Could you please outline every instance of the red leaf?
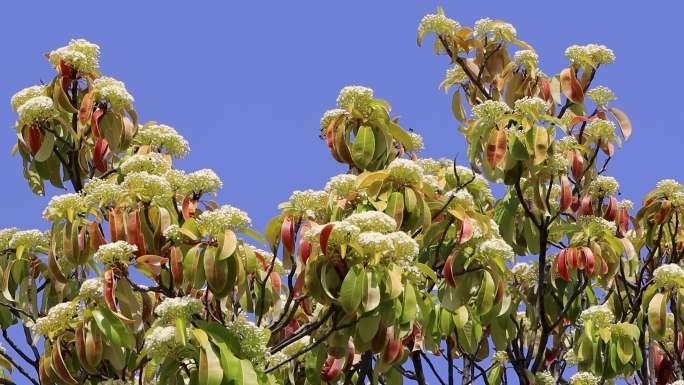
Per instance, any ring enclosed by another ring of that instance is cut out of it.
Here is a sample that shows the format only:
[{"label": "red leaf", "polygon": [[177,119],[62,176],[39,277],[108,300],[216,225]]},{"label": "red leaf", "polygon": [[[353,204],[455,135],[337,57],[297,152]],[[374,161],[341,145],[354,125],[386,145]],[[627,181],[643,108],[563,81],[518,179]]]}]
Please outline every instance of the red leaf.
[{"label": "red leaf", "polygon": [[294,222],[291,217],[286,217],[283,221],[281,228],[281,238],[283,245],[287,251],[291,254],[294,252],[295,245],[294,244]]},{"label": "red leaf", "polygon": [[583,171],[584,167],[584,160],[581,154],[577,149],[573,157],[572,167],[572,171],[573,177],[576,183],[579,183],[579,180],[582,176]]},{"label": "red leaf", "polygon": [[588,247],[585,246],[580,248],[581,258],[585,261],[586,265],[587,272],[590,274],[594,274],[595,260],[592,250]]},{"label": "red leaf", "polygon": [[565,212],[570,206],[572,202],[572,195],[569,178],[565,175],[562,175],[560,179],[561,194],[560,201],[560,211]]},{"label": "red leaf", "polygon": [[303,239],[300,241],[299,248],[300,258],[303,264],[307,264],[306,263],[310,256],[311,252],[312,246],[310,242]]},{"label": "red leaf", "polygon": [[325,256],[326,254],[327,256],[328,241],[334,226],[334,224],[330,223],[326,225],[325,225],[321,231],[320,237],[320,241],[321,249]]},{"label": "red leaf", "polygon": [[575,212],[579,209],[580,205],[580,201],[578,197],[576,196],[572,196],[572,201],[571,206],[570,206],[572,211]]},{"label": "red leaf", "polygon": [[28,142],[31,153],[34,155],[38,152],[42,144],[42,139],[41,134],[39,129],[34,125],[29,128],[28,135]]},{"label": "red leaf", "polygon": [[98,250],[100,246],[106,243],[105,239],[100,226],[97,222],[91,222],[89,231],[90,235],[90,241],[91,247],[94,251]]},{"label": "red leaf", "polygon": [[577,250],[574,248],[565,248],[566,263],[574,269],[577,269],[578,262],[577,261]]},{"label": "red leaf", "polygon": [[456,287],[456,283],[453,276],[452,266],[453,260],[453,254],[452,254],[448,256],[446,260],[443,268],[443,272],[444,278],[448,285],[452,287]]},{"label": "red leaf", "polygon": [[566,282],[570,281],[570,279],[567,268],[566,259],[566,249],[564,249],[559,252],[557,260],[557,269],[561,278]]},{"label": "red leaf", "polygon": [[507,137],[506,133],[502,130],[495,129],[491,131],[488,143],[486,149],[486,158],[488,163],[490,167],[495,168],[504,158],[507,148]]},{"label": "red leaf", "polygon": [[106,162],[105,157],[108,151],[108,141],[104,138],[98,138],[96,142],[95,147],[93,153],[93,163],[96,169],[101,172],[105,172],[108,167],[107,160]]},{"label": "red leaf", "polygon": [[614,196],[610,196],[609,199],[608,203],[606,207],[604,215],[604,219],[608,220],[609,221],[613,221],[616,219],[618,207],[617,206],[617,200]]},{"label": "red leaf", "polygon": [[473,232],[473,228],[472,223],[468,215],[466,214],[461,222],[461,225],[459,239],[459,243],[462,244],[466,242],[472,238]]},{"label": "red leaf", "polygon": [[276,295],[280,295],[280,292],[282,287],[282,283],[280,275],[276,272],[274,270],[270,275],[271,283],[273,287],[276,294]]},{"label": "red leaf", "polygon": [[180,286],[183,282],[183,256],[182,252],[179,248],[175,246],[171,248],[170,255],[170,266],[173,279],[176,286]]},{"label": "red leaf", "polygon": [[542,94],[545,101],[549,101],[551,97],[550,83],[547,79],[543,79],[542,82]]},{"label": "red leaf", "polygon": [[580,206],[580,211],[581,215],[593,215],[592,200],[591,196],[587,194],[582,198]]},{"label": "red leaf", "polygon": [[187,196],[183,199],[182,206],[182,214],[185,220],[187,220],[193,217],[195,213],[196,207],[196,201],[189,196]]},{"label": "red leaf", "polygon": [[627,208],[623,207],[619,209],[617,223],[618,221],[618,228],[621,234],[622,234],[626,233],[628,229],[629,219],[629,214]]},{"label": "red leaf", "polygon": [[141,256],[146,254],[145,245],[143,235],[141,231],[141,224],[139,216],[138,211],[134,211],[129,214],[127,222],[127,233],[128,243],[132,244],[137,246],[137,250],[135,253],[136,256]]},{"label": "red leaf", "polygon": [[111,311],[118,314],[118,309],[114,297],[114,274],[112,269],[109,269],[104,272],[104,290],[103,288],[105,302]]},{"label": "red leaf", "polygon": [[86,124],[89,119],[91,118],[93,110],[94,102],[94,95],[91,91],[82,98],[81,105],[79,109],[79,121],[82,125]]},{"label": "red leaf", "polygon": [[344,359],[338,358],[333,357],[335,356],[328,355],[328,356],[322,367],[321,372],[321,379],[325,382],[331,382],[337,378],[341,372],[344,363]]},{"label": "red leaf", "polygon": [[101,108],[97,108],[92,114],[91,119],[91,130],[93,134],[94,137],[100,137],[100,135],[98,125],[98,120],[104,113],[104,112]]},{"label": "red leaf", "polygon": [[574,70],[571,68],[566,68],[561,71],[560,75],[560,79],[561,89],[565,96],[573,102],[579,104],[583,103],[584,95],[582,88],[580,84],[576,78]]}]

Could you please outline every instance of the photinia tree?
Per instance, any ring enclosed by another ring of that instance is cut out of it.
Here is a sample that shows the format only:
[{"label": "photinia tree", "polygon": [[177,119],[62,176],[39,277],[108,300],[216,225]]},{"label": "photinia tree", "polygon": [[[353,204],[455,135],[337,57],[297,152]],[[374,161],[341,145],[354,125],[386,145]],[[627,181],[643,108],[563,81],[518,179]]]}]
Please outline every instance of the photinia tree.
[{"label": "photinia tree", "polygon": [[57,73],[49,83],[26,88],[12,97],[18,141],[12,152],[22,157],[24,175],[34,193],[43,195],[45,183],[74,191],[53,197],[42,215],[49,224],[48,231],[11,229],[0,230],[0,325],[10,351],[0,351],[4,385],[22,376],[34,384],[172,384],[223,385],[344,383],[349,384],[453,383],[598,385],[616,382],[652,384],[684,383],[684,271],[680,265],[684,252],[684,187],[672,179],[660,181],[635,210],[631,202],[617,199],[618,181],[605,174],[615,152],[633,131],[626,114],[611,105],[615,97],[609,88],[591,85],[597,71],[615,60],[612,50],[596,44],[567,47],[568,66],[554,76],[541,73],[534,48],[517,38],[514,26],[499,20],[481,19],[470,29],[445,16],[441,9],[419,22],[418,45],[429,37],[437,55],[445,55],[450,65],[439,87],[452,94],[452,111],[468,144],[463,167],[454,160],[421,158],[422,137],[401,127],[387,102],[362,85],[345,87],[320,121],[320,137],[346,172],[331,178],[322,190],[295,191],[260,233],[243,210],[211,200],[223,184],[211,169],[188,172],[173,168],[173,161],[189,153],[189,143],[172,127],[154,122],[141,124],[124,83],[99,73],[99,46],[80,39],[46,54]]}]

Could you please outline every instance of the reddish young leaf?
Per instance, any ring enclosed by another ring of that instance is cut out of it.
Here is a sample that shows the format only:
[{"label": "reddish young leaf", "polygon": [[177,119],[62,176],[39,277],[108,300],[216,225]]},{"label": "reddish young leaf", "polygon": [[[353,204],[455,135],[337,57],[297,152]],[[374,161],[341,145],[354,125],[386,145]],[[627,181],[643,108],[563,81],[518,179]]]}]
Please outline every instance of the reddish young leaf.
[{"label": "reddish young leaf", "polygon": [[546,102],[550,100],[552,96],[551,94],[550,83],[547,79],[543,79],[542,82],[542,94],[543,98]]},{"label": "reddish young leaf", "polygon": [[107,160],[106,162],[105,157],[109,149],[108,143],[105,138],[97,138],[95,146],[93,152],[93,163],[96,169],[101,172],[105,172],[108,167]]},{"label": "reddish young leaf", "polygon": [[574,269],[577,269],[578,264],[577,257],[577,250],[574,248],[565,248],[566,263]]},{"label": "reddish young leaf", "polygon": [[586,263],[586,267],[587,271],[589,274],[593,274],[594,272],[595,263],[595,259],[594,255],[592,251],[589,247],[584,246],[580,248],[580,252],[582,256],[582,257]]},{"label": "reddish young leaf", "polygon": [[294,236],[295,229],[294,222],[292,218],[288,216],[284,218],[281,228],[281,239],[284,247],[291,255],[294,251],[295,246],[294,244],[295,234]]},{"label": "reddish young leaf", "polygon": [[105,302],[111,311],[118,314],[118,309],[115,301],[114,294],[115,287],[114,277],[114,273],[112,269],[107,269],[104,273],[104,286],[103,290],[104,298]]},{"label": "reddish young leaf", "polygon": [[507,137],[506,132],[502,130],[495,129],[491,131],[486,149],[486,158],[488,163],[490,167],[494,168],[501,163],[504,158],[507,148]]},{"label": "reddish young leaf", "polygon": [[559,252],[557,259],[557,269],[561,278],[566,282],[570,281],[570,279],[567,268],[566,259],[566,249],[564,249]]},{"label": "reddish young leaf", "polygon": [[145,244],[142,232],[141,231],[141,224],[139,215],[137,210],[132,212],[128,215],[127,226],[127,242],[138,247],[135,253],[136,256],[141,256],[146,254]]},{"label": "reddish young leaf", "polygon": [[622,234],[626,233],[628,229],[629,219],[629,214],[627,208],[623,207],[619,209],[618,214],[618,218],[617,220],[619,233]]},{"label": "reddish young leaf", "polygon": [[308,241],[303,239],[301,240],[300,241],[299,248],[300,258],[303,264],[307,264],[306,263],[310,256],[312,248],[312,244]]},{"label": "reddish young leaf", "polygon": [[170,267],[173,279],[176,286],[181,286],[183,282],[183,256],[182,252],[180,248],[173,246],[170,251]]},{"label": "reddish young leaf", "polygon": [[321,231],[320,238],[321,251],[326,255],[327,255],[328,243],[328,241],[334,226],[334,224],[330,223],[326,225],[325,225]]},{"label": "reddish young leaf", "polygon": [[610,196],[605,211],[604,215],[604,219],[608,220],[609,221],[613,221],[616,219],[617,215],[618,208],[617,204],[617,200],[614,196]]},{"label": "reddish young leaf", "polygon": [[54,372],[60,380],[67,384],[73,385],[77,385],[79,383],[73,376],[70,372],[64,360],[61,350],[61,343],[58,338],[57,342],[52,345],[52,368]]},{"label": "reddish young leaf", "polygon": [[577,210],[579,210],[580,205],[580,201],[578,197],[576,196],[572,196],[572,202],[570,207],[572,211],[573,212],[577,212]]},{"label": "reddish young leaf", "polygon": [[562,175],[560,179],[561,194],[560,199],[560,211],[565,212],[570,206],[572,202],[572,195],[569,178],[566,175]]},{"label": "reddish young leaf", "polygon": [[341,373],[344,362],[344,359],[336,358],[334,356],[328,355],[328,356],[322,367],[320,376],[322,381],[327,382],[331,382],[335,380],[339,375]]},{"label": "reddish young leaf", "polygon": [[184,219],[187,220],[193,217],[195,213],[196,209],[196,202],[191,196],[187,196],[183,199],[182,206],[182,214]]},{"label": "reddish young leaf", "polygon": [[99,118],[104,114],[104,110],[100,108],[98,108],[92,113],[91,118],[91,129],[93,136],[97,138],[101,137],[99,130],[98,123]]},{"label": "reddish young leaf", "polygon": [[591,196],[587,194],[582,198],[580,206],[580,211],[581,215],[593,215],[592,201],[592,197]]},{"label": "reddish young leaf", "polygon": [[452,287],[456,287],[456,283],[453,276],[452,268],[453,258],[453,254],[450,254],[447,258],[444,265],[443,270],[443,275],[445,280],[448,285]]},{"label": "reddish young leaf", "polygon": [[472,238],[473,232],[473,226],[471,220],[467,214],[466,214],[461,222],[461,224],[459,236],[459,243],[462,244],[466,242]]},{"label": "reddish young leaf", "polygon": [[565,96],[573,102],[579,104],[583,103],[584,95],[582,88],[580,84],[576,78],[574,70],[571,68],[566,68],[561,71],[560,75],[560,79],[561,89]]},{"label": "reddish young leaf", "polygon": [[28,134],[28,142],[31,153],[34,155],[39,151],[42,144],[42,139],[40,131],[37,126],[33,125],[33,126],[29,127]]},{"label": "reddish young leaf", "polygon": [[93,92],[89,92],[82,98],[81,105],[79,111],[79,122],[83,125],[87,123],[91,118],[93,112],[94,100],[94,96]]},{"label": "reddish young leaf", "polygon": [[582,176],[582,175],[584,168],[584,160],[581,154],[578,150],[576,150],[573,157],[572,167],[572,171],[573,177],[576,183],[579,183],[579,181]]}]

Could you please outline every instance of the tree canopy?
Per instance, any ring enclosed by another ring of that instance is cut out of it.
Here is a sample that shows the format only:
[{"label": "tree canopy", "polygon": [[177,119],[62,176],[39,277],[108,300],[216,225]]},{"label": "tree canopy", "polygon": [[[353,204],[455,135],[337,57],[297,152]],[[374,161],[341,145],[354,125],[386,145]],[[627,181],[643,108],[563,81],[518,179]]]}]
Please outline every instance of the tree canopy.
[{"label": "tree canopy", "polygon": [[[599,385],[617,382],[652,384],[684,384],[684,270],[680,264],[684,253],[684,187],[674,180],[661,180],[639,205],[617,198],[619,182],[606,174],[610,161],[633,130],[627,114],[612,105],[616,97],[609,88],[592,84],[596,73],[615,61],[614,52],[601,44],[573,45],[564,50],[569,64],[553,76],[539,71],[537,52],[504,20],[480,19],[471,29],[439,11],[419,21],[417,44],[432,42],[434,53],[447,59],[446,77],[438,87],[451,97],[453,116],[468,144],[462,160],[422,158],[423,140],[418,133],[402,128],[387,100],[378,99],[371,88],[355,85],[342,88],[333,108],[322,115],[319,135],[345,173],[333,176],[321,190],[294,191],[264,229],[253,229],[248,213],[212,200],[224,184],[210,168],[187,172],[172,165],[191,151],[188,143],[173,127],[152,121],[142,124],[124,83],[99,73],[99,46],[79,38],[45,55],[57,72],[51,82],[22,89],[10,99],[17,116],[15,154],[23,159],[23,173],[33,193],[44,195],[46,183],[72,192],[52,197],[43,215],[49,230],[0,229],[0,325],[9,350],[0,350],[4,384],[22,376],[33,384],[189,384],[193,385],[376,384],[428,383],[428,377],[443,385],[482,383]],[[21,342],[7,333],[14,328],[25,337]]]}]

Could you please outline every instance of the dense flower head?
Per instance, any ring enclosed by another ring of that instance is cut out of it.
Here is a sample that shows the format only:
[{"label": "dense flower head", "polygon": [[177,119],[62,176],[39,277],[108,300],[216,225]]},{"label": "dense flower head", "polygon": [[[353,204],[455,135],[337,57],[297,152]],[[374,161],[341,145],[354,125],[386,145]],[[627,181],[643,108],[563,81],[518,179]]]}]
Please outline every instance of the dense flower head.
[{"label": "dense flower head", "polygon": [[546,370],[536,374],[537,385],[552,385],[556,384],[556,380],[554,376],[550,371]]},{"label": "dense flower head", "polygon": [[577,372],[571,376],[570,381],[569,380],[570,385],[598,385],[602,379],[589,372]]},{"label": "dense flower head", "polygon": [[156,326],[150,329],[145,337],[144,346],[149,354],[154,357],[164,357],[173,353],[179,345],[176,339],[176,326]]},{"label": "dense flower head", "polygon": [[634,204],[631,200],[625,199],[618,202],[618,208],[624,208],[628,211],[632,210],[633,206],[634,208]]},{"label": "dense flower head", "polygon": [[53,100],[46,96],[36,96],[27,100],[17,109],[18,119],[18,125],[21,126],[30,125],[49,120],[57,116],[58,112],[55,108]]},{"label": "dense flower head", "polygon": [[337,98],[337,103],[338,107],[350,111],[356,110],[364,114],[368,113],[373,100],[374,93],[373,90],[367,87],[355,85],[353,86],[347,86],[342,88]]},{"label": "dense flower head", "polygon": [[514,265],[511,269],[511,271],[514,281],[520,285],[524,288],[529,288],[533,286],[536,282],[537,277],[538,273],[538,266],[535,262],[534,264],[529,263],[519,262]]},{"label": "dense flower head", "polygon": [[456,65],[446,70],[446,75],[445,79],[443,83],[445,85],[449,85],[461,83],[468,81],[469,79],[466,73],[461,66]]},{"label": "dense flower head", "polygon": [[543,99],[536,97],[525,97],[515,101],[514,107],[516,112],[519,113],[531,115],[534,117],[543,114],[547,107],[546,103]]},{"label": "dense flower head", "polygon": [[51,307],[46,316],[37,319],[32,329],[34,334],[47,337],[58,335],[69,327],[69,323],[77,314],[78,309],[77,302],[64,302]]},{"label": "dense flower head", "polygon": [[223,183],[216,173],[212,170],[207,168],[198,170],[191,173],[187,174],[185,191],[188,193],[216,193],[217,190],[223,187]]},{"label": "dense flower head", "polygon": [[418,29],[419,33],[433,33],[437,34],[450,35],[454,33],[461,28],[460,24],[456,21],[447,17],[442,14],[428,14],[423,17],[419,25]]},{"label": "dense flower head", "polygon": [[104,100],[110,103],[114,110],[119,110],[130,107],[134,101],[133,97],[127,90],[124,83],[111,77],[104,77],[104,76],[96,79],[93,83],[93,91],[94,99],[99,101]]},{"label": "dense flower head", "polygon": [[588,64],[592,63],[591,55],[585,46],[576,45],[572,45],[567,47],[565,51],[565,55],[571,62],[582,65],[583,64]]},{"label": "dense flower head", "polygon": [[177,243],[181,242],[184,238],[184,236],[179,226],[175,224],[170,225],[164,229],[163,234],[164,238],[171,241],[175,243]]},{"label": "dense flower head", "polygon": [[500,40],[507,37],[516,37],[517,32],[513,25],[499,20],[493,20],[489,18],[484,18],[476,21],[474,27],[476,36],[480,38],[490,37],[494,40]]},{"label": "dense flower head", "polygon": [[156,199],[162,199],[170,197],[172,193],[171,186],[163,176],[155,175],[142,171],[144,172],[134,172],[126,175],[122,184],[123,188],[128,191],[130,195],[144,202],[150,202]]},{"label": "dense flower head", "polygon": [[94,178],[85,185],[82,191],[85,200],[88,204],[95,205],[99,205],[103,207],[113,207],[118,205],[125,201],[127,195],[126,190],[113,179],[104,179]]},{"label": "dense flower head", "polygon": [[387,237],[392,241],[393,245],[393,256],[397,259],[411,259],[417,256],[419,252],[419,245],[411,236],[406,233],[402,231],[398,231],[387,234]]},{"label": "dense flower head", "polygon": [[342,174],[331,177],[324,187],[324,191],[335,196],[336,197],[340,198],[348,196],[351,193],[356,192],[357,188],[356,183],[357,179],[357,175],[347,174]]},{"label": "dense flower head", "polygon": [[673,179],[665,179],[657,182],[655,190],[656,194],[657,194],[661,197],[669,198],[680,192],[684,191],[684,187],[680,183]]},{"label": "dense flower head", "polygon": [[185,319],[202,311],[203,308],[201,300],[188,296],[183,297],[178,297],[166,298],[156,307],[155,312],[159,317],[159,322],[163,324],[170,324],[174,322],[176,318],[180,318]]},{"label": "dense flower head", "polygon": [[[483,200],[489,201],[494,199],[494,198],[489,187],[489,183],[482,175],[475,173],[470,168],[459,165],[455,167],[455,172],[459,179],[461,186],[467,183],[467,189],[471,194],[475,194]],[[450,170],[454,166],[449,166]]]},{"label": "dense flower head", "polygon": [[47,234],[39,230],[30,230],[16,231],[10,239],[8,246],[11,248],[16,249],[22,247],[25,249],[32,249],[38,247],[46,247],[49,243],[49,238]]},{"label": "dense flower head", "polygon": [[593,60],[596,64],[612,64],[615,60],[615,55],[613,51],[604,45],[588,44],[586,47]]},{"label": "dense flower head", "polygon": [[593,305],[586,309],[581,312],[580,317],[580,323],[584,324],[585,323],[591,321],[595,327],[600,328],[605,327],[609,325],[613,322],[615,318],[613,312],[605,305]]},{"label": "dense flower head", "polygon": [[517,66],[524,68],[529,71],[531,71],[537,67],[538,59],[538,55],[532,50],[529,49],[525,50],[519,50],[514,53],[514,61]]},{"label": "dense flower head", "polygon": [[138,384],[136,380],[127,381],[119,379],[114,379],[108,378],[110,379],[103,380],[98,382],[97,385],[133,385]]},{"label": "dense flower head", "polygon": [[584,46],[574,45],[569,46],[565,51],[565,56],[572,62],[579,65],[584,65],[595,66],[603,64],[610,64],[614,62],[615,58],[614,52],[610,49],[603,45],[589,44]]},{"label": "dense flower head", "polygon": [[583,215],[578,218],[577,222],[584,231],[586,233],[590,235],[600,235],[606,232],[610,233],[614,233],[616,230],[616,226],[614,222],[607,220],[603,218],[589,215]]},{"label": "dense flower head", "polygon": [[473,107],[472,110],[472,114],[476,117],[484,121],[492,123],[496,122],[501,119],[504,115],[510,111],[509,107],[506,103],[501,101],[488,100]]},{"label": "dense flower head", "polygon": [[59,68],[61,61],[75,71],[92,74],[99,72],[99,61],[100,47],[83,39],[72,39],[67,46],[61,47],[51,51],[48,55],[48,60],[52,63],[55,68]]},{"label": "dense flower head", "polygon": [[324,138],[327,132],[328,127],[332,122],[342,116],[345,116],[349,114],[345,109],[338,108],[334,109],[326,110],[320,120],[321,138]]},{"label": "dense flower head", "polygon": [[189,144],[186,139],[182,136],[173,128],[167,125],[161,124],[149,124],[141,127],[133,139],[133,143],[139,145],[149,145],[155,150],[159,151],[164,150],[169,154],[177,158],[183,158],[189,153],[190,149]]},{"label": "dense flower head", "polygon": [[617,180],[613,177],[609,176],[599,175],[591,182],[588,188],[590,194],[594,197],[599,197],[603,198],[614,194],[618,191],[619,187]]},{"label": "dense flower head", "polygon": [[265,352],[269,337],[267,332],[262,328],[257,326],[252,322],[242,317],[238,317],[235,321],[229,323],[226,327],[229,333],[239,341],[240,349],[241,353],[247,358],[253,362],[257,361],[262,358]]},{"label": "dense flower head", "polygon": [[465,208],[466,209],[474,207],[475,203],[472,194],[468,190],[464,189],[458,189],[452,191],[447,194],[447,198],[451,200],[450,206],[457,207]]},{"label": "dense flower head", "polygon": [[408,132],[409,136],[411,140],[411,145],[413,153],[414,152],[418,152],[424,149],[424,144],[422,136],[414,132]]},{"label": "dense flower head", "polygon": [[506,351],[501,350],[499,351],[495,351],[493,355],[492,356],[492,360],[500,364],[503,364],[509,361],[509,359],[508,355]]},{"label": "dense flower head", "polygon": [[352,224],[346,221],[340,221],[338,222],[333,222],[333,227],[328,240],[329,243],[337,245],[346,244],[355,241],[358,237],[361,231],[359,227]]},{"label": "dense flower head", "polygon": [[102,277],[95,277],[85,280],[81,285],[79,291],[79,297],[86,299],[90,299],[96,301],[103,297],[103,285],[104,283]]},{"label": "dense flower head", "polygon": [[684,380],[677,380],[673,382],[667,385],[684,385]]},{"label": "dense flower head", "polygon": [[653,276],[656,286],[671,289],[678,287],[683,286],[684,282],[684,269],[676,264],[673,263],[669,264],[665,264],[660,266],[653,271]]},{"label": "dense flower head", "polygon": [[23,89],[14,94],[11,98],[11,104],[13,111],[17,112],[19,107],[29,100],[35,97],[40,96],[45,96],[45,86],[41,85],[35,85]]},{"label": "dense flower head", "polygon": [[345,221],[358,227],[363,232],[369,231],[374,232],[388,233],[394,231],[397,227],[397,223],[394,218],[382,212],[376,211],[367,211],[365,212],[355,213],[346,218]]},{"label": "dense flower head", "polygon": [[69,218],[73,219],[74,216],[80,213],[85,209],[86,203],[82,195],[74,193],[68,193],[66,194],[53,196],[43,212],[43,218],[49,221],[56,221],[65,218]]},{"label": "dense flower head", "polygon": [[388,235],[378,232],[369,231],[361,233],[357,238],[357,242],[367,256],[383,255],[393,251],[394,244],[392,239]]},{"label": "dense flower head", "polygon": [[415,161],[422,169],[424,174],[436,175],[443,169],[442,164],[438,161],[434,159],[430,158],[422,158]]},{"label": "dense flower head", "polygon": [[415,162],[414,161],[402,158],[396,158],[387,166],[387,170],[391,179],[397,183],[406,184],[418,184],[422,179],[423,175],[423,171],[420,165]]},{"label": "dense flower head", "polygon": [[574,150],[578,144],[578,143],[577,139],[573,136],[566,136],[557,141],[558,151],[560,152],[564,152],[570,150]]},{"label": "dense flower head", "polygon": [[614,93],[608,88],[604,86],[598,86],[586,92],[586,96],[593,100],[598,106],[605,106],[609,102],[617,99]]},{"label": "dense flower head", "polygon": [[246,212],[230,205],[224,205],[215,210],[205,211],[201,213],[197,219],[197,226],[201,233],[218,239],[222,238],[226,229],[237,230],[251,226],[251,219]]},{"label": "dense flower head", "polygon": [[479,251],[481,255],[487,258],[499,258],[505,261],[511,261],[515,259],[515,254],[511,246],[506,243],[502,238],[496,237],[487,240],[481,243],[479,247]]},{"label": "dense flower head", "polygon": [[560,153],[557,153],[547,159],[547,166],[550,172],[554,175],[562,174],[566,174],[567,170],[570,165],[570,162],[567,157]]},{"label": "dense flower head", "polygon": [[608,138],[612,137],[616,129],[615,125],[612,121],[601,119],[597,119],[587,124],[585,129],[585,133],[595,138]]},{"label": "dense flower head", "polygon": [[170,169],[171,165],[165,160],[163,155],[155,152],[144,154],[135,154],[126,158],[120,166],[120,170],[124,175],[136,172],[146,172],[155,175],[161,175]]},{"label": "dense flower head", "polygon": [[13,228],[4,228],[0,230],[0,251],[2,251],[8,249],[10,245],[10,242],[15,233],[16,233],[20,230],[19,229],[15,227],[11,227]]},{"label": "dense flower head", "polygon": [[291,194],[286,205],[288,211],[298,216],[302,215],[315,216],[317,212],[322,211],[327,206],[328,198],[328,194],[324,191],[307,189],[303,191],[297,190]]},{"label": "dense flower head", "polygon": [[115,242],[101,245],[95,253],[93,257],[96,262],[104,264],[108,268],[114,265],[120,264],[126,266],[127,266],[133,257],[134,253],[138,250],[137,246],[129,244],[125,241],[117,241]]}]

